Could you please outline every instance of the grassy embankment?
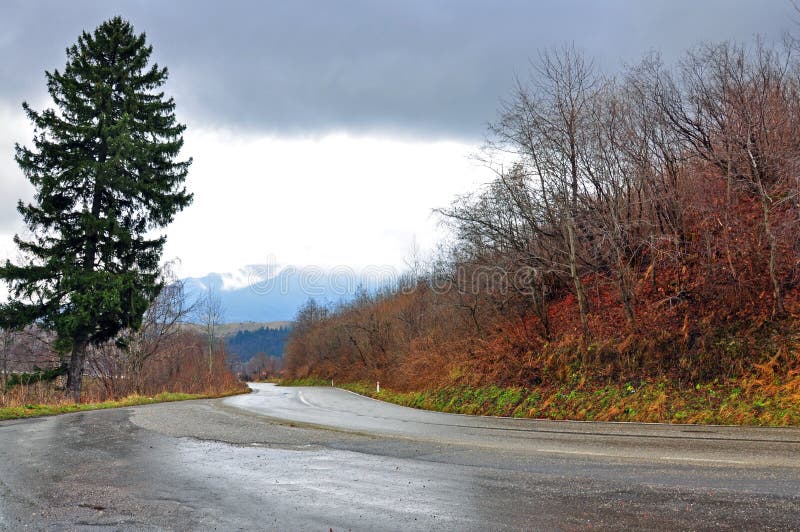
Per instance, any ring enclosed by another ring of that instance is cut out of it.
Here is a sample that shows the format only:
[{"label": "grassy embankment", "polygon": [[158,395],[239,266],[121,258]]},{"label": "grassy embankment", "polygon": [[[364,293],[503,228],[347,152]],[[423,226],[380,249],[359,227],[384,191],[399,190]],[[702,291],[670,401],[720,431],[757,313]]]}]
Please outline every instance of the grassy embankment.
[{"label": "grassy embankment", "polygon": [[0,407],[0,420],[4,420],[35,417],[46,416],[75,412],[144,405],[157,403],[222,397],[244,393],[244,389],[221,394],[193,394],[169,392],[164,392],[151,396],[132,395],[124,398],[95,403],[86,403],[76,404],[72,403],[56,404],[28,404],[20,406]]},{"label": "grassy embankment", "polygon": [[[683,386],[666,380],[631,382],[620,384],[591,385],[576,382],[572,385],[530,388],[487,386],[480,387],[458,386],[422,391],[400,392],[382,387],[380,393],[376,393],[374,383],[359,382],[337,384],[337,386],[360,394],[409,407],[461,414],[539,418],[559,420],[616,421],[748,425],[771,426],[800,426],[800,377],[784,382],[774,379],[769,383],[755,377],[747,380],[729,381],[717,381],[691,386]],[[316,385],[329,386],[331,382],[312,378],[283,382],[284,385]]]}]

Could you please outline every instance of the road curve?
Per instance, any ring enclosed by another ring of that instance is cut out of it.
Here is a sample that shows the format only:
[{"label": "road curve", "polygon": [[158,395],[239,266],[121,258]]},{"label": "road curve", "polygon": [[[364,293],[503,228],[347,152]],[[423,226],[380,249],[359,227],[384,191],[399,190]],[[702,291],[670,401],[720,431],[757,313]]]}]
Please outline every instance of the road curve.
[{"label": "road curve", "polygon": [[557,454],[666,463],[676,462],[717,464],[721,466],[790,468],[800,474],[800,429],[624,423],[579,422],[523,419],[459,415],[412,409],[369,398],[336,388],[314,387],[279,387],[272,384],[250,383],[253,393],[225,399],[227,405],[278,420],[388,437],[398,437],[427,442],[459,445],[532,454]]},{"label": "road curve", "polygon": [[178,402],[0,422],[0,530],[502,530],[667,529],[800,530],[800,439],[796,430],[558,422],[471,417],[412,410],[327,388],[286,388],[254,384],[254,393],[224,399]]}]

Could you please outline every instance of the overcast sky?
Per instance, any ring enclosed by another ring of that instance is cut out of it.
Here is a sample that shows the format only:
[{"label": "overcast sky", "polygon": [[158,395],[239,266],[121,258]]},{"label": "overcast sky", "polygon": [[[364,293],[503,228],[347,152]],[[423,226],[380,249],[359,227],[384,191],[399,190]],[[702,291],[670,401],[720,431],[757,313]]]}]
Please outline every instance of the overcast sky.
[{"label": "overcast sky", "polygon": [[491,176],[470,160],[516,75],[523,77],[540,49],[572,43],[594,58],[601,69],[612,73],[650,50],[659,50],[668,62],[675,61],[686,48],[701,41],[750,40],[757,34],[776,41],[787,31],[795,31],[797,16],[789,0],[537,1],[474,1],[460,0],[213,2],[189,1],[2,1],[0,11],[0,256],[15,256],[10,236],[23,229],[14,208],[17,198],[30,198],[30,189],[13,162],[13,142],[28,143],[32,134],[19,106],[24,99],[40,109],[47,104],[43,71],[64,67],[64,51],[79,35],[118,13],[132,22],[137,32],[146,32],[156,60],[171,69],[167,92],[176,98],[179,118],[188,125],[185,154],[195,157],[188,184],[196,200],[168,230],[167,258],[180,257],[183,275],[197,276],[267,261],[301,265],[402,265],[414,240],[429,249],[440,236],[430,209],[442,206]]}]

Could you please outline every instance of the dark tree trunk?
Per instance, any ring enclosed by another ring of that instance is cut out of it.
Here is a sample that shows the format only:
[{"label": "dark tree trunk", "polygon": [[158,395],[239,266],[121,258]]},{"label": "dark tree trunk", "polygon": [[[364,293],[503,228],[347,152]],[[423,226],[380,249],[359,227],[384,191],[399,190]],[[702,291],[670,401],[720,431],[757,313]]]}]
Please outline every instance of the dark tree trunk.
[{"label": "dark tree trunk", "polygon": [[[532,299],[534,308],[534,311],[539,319],[542,329],[542,336],[545,341],[550,342],[552,338],[551,328],[549,318],[549,311],[546,290],[544,281],[541,282],[539,287],[535,281],[530,286]],[[541,293],[539,290],[541,286]]]},{"label": "dark tree trunk", "polygon": [[617,269],[618,271],[618,289],[620,293],[620,298],[623,304],[626,320],[632,332],[635,328],[635,318],[632,303],[633,296],[630,288],[630,284],[626,265],[618,249]]},{"label": "dark tree trunk", "polygon": [[71,393],[73,399],[76,404],[80,402],[82,383],[82,377],[85,358],[86,342],[77,342],[72,350],[67,377],[67,393]]},{"label": "dark tree trunk", "polygon": [[574,223],[571,218],[567,223],[567,242],[568,246],[570,275],[573,281],[578,304],[583,336],[587,338],[590,336],[588,321],[589,306],[582,281],[578,270],[577,259],[577,247],[575,233]]}]

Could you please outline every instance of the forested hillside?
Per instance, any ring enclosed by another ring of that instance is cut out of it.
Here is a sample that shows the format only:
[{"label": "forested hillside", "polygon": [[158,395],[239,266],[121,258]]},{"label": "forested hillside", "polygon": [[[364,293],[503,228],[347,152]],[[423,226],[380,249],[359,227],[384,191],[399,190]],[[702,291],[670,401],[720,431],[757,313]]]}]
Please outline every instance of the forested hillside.
[{"label": "forested hillside", "polygon": [[455,236],[396,288],[334,308],[308,303],[299,313],[287,347],[286,370],[289,376],[377,380],[402,390],[451,385],[537,386],[563,382],[576,389],[594,382],[635,382],[664,379],[680,388],[733,378],[748,394],[757,386],[776,386],[788,397],[800,398],[800,365],[797,348],[799,298],[800,65],[796,43],[770,47],[758,42],[748,46],[734,44],[704,45],[689,52],[674,66],[651,54],[616,77],[601,75],[588,59],[570,47],[542,53],[528,81],[520,81],[490,128],[483,157],[496,174],[489,184],[437,211]]},{"label": "forested hillside", "polygon": [[240,361],[245,362],[251,359],[257,354],[262,353],[268,356],[277,357],[282,357],[290,329],[287,327],[274,328],[262,327],[253,331],[241,330],[231,335],[226,338],[226,347],[228,352],[236,355]]}]

